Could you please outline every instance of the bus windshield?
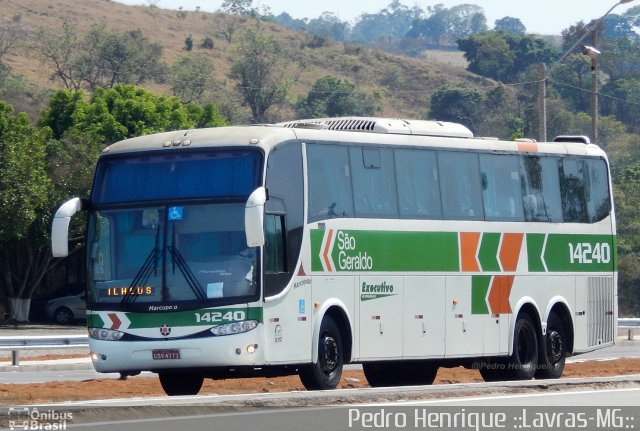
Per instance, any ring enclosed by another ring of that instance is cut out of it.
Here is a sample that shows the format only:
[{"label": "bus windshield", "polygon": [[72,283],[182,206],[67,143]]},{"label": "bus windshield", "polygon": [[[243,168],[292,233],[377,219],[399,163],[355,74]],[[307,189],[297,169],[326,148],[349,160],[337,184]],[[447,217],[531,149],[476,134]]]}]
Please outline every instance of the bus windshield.
[{"label": "bus windshield", "polygon": [[[194,157],[141,157],[109,160],[98,168],[88,226],[88,303],[91,308],[100,309],[102,305],[112,309],[174,310],[252,301],[258,296],[257,248],[247,248],[244,224],[244,210],[247,197],[259,183],[260,153],[234,156],[227,154],[198,154]],[[201,177],[199,182],[194,181],[196,176]]]}]

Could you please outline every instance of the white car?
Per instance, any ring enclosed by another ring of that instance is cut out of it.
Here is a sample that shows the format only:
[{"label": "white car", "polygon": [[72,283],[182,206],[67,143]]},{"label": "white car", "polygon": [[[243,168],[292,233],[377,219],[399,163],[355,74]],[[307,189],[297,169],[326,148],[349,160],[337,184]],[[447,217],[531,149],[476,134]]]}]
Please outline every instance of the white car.
[{"label": "white car", "polygon": [[48,320],[52,320],[61,325],[67,325],[72,323],[77,320],[86,320],[86,310],[85,293],[75,295],[65,296],[48,301],[45,307],[45,314]]}]

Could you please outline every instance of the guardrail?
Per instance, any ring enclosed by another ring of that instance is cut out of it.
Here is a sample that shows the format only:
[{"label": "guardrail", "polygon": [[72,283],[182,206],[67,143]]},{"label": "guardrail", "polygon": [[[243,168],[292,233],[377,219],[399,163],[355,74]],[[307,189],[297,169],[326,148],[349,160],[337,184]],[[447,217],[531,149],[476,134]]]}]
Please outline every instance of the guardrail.
[{"label": "guardrail", "polygon": [[68,335],[64,336],[58,335],[52,335],[50,336],[12,336],[0,337],[0,351],[12,351],[12,365],[15,366],[19,365],[19,351],[23,350],[48,349],[62,349],[71,348],[88,347],[88,335]]},{"label": "guardrail", "polygon": [[618,318],[618,330],[627,330],[627,340],[634,340],[634,334],[635,330],[640,330],[640,318]]}]

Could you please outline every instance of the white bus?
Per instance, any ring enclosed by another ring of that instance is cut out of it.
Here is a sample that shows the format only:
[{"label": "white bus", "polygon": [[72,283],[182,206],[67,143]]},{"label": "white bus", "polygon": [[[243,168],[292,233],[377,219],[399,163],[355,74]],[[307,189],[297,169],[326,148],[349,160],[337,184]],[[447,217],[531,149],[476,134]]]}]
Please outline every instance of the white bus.
[{"label": "white bus", "polygon": [[613,344],[617,314],[615,222],[606,153],[583,137],[561,137],[550,143],[475,138],[464,126],[441,122],[370,118],[311,119],[273,125],[185,130],[133,138],[106,147],[100,157],[90,199],[70,199],[57,211],[52,230],[53,255],[67,255],[69,221],[76,211],[87,210],[87,302],[91,357],[96,371],[132,375],[146,370],[156,372],[167,395],[197,394],[205,378],[298,374],[307,389],[331,389],[338,385],[344,363],[360,363],[371,386],[432,384],[439,366],[464,366],[478,368],[485,380],[556,378],[562,374],[566,357]]}]

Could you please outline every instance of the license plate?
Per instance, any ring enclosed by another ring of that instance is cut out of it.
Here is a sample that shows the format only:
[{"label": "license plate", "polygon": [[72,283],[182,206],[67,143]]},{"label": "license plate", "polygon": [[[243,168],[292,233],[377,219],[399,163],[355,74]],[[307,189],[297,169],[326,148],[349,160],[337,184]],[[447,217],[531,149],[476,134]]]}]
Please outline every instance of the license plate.
[{"label": "license plate", "polygon": [[152,352],[152,356],[153,360],[161,360],[176,359],[180,359],[180,351],[177,349],[161,349],[157,350],[153,350]]}]

